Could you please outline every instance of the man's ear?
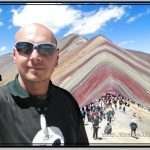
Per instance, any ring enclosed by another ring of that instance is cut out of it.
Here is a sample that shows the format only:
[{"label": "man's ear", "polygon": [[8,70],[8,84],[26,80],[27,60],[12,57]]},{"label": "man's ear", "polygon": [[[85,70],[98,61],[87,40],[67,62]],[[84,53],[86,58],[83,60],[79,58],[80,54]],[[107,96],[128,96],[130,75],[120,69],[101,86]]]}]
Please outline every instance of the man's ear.
[{"label": "man's ear", "polygon": [[13,61],[16,65],[16,50],[17,49],[13,48]]}]

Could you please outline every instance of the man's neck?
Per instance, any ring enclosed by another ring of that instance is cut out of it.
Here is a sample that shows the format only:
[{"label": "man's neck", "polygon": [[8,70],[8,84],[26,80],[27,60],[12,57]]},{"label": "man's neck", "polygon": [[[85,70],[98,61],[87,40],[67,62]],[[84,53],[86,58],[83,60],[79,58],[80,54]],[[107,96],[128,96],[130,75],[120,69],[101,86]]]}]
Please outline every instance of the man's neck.
[{"label": "man's neck", "polygon": [[49,81],[36,82],[32,82],[25,80],[21,80],[23,79],[19,76],[18,75],[18,80],[22,88],[32,95],[35,96],[43,96],[47,95],[49,83]]}]

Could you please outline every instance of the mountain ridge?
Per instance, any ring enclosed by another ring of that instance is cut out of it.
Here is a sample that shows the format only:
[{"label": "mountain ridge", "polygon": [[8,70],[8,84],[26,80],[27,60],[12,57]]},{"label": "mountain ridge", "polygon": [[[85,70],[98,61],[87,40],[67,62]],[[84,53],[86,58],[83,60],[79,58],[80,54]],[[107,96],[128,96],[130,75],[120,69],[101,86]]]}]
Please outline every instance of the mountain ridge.
[{"label": "mountain ridge", "polygon": [[[99,97],[106,92],[110,90],[119,92],[132,100],[142,104],[149,107],[150,105],[150,83],[147,81],[150,81],[150,71],[149,67],[150,63],[150,54],[145,53],[136,51],[132,51],[128,49],[124,49],[120,47],[102,35],[97,35],[91,39],[88,40],[81,36],[76,34],[71,34],[58,41],[58,46],[60,49],[60,55],[59,66],[55,70],[52,76],[53,83],[57,85],[70,91],[77,100],[80,106],[82,106]],[[13,54],[8,54],[0,57],[0,74],[2,74],[3,80],[0,84],[4,84],[13,79],[17,71],[16,67],[13,63]]]}]

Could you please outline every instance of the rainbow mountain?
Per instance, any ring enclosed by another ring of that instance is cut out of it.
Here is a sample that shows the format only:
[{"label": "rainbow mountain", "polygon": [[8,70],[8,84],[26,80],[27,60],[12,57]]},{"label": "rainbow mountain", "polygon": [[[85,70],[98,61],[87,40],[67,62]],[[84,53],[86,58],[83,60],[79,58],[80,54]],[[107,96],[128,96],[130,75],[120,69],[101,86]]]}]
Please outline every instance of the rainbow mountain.
[{"label": "rainbow mountain", "polygon": [[[61,87],[66,89],[72,93],[77,100],[80,106],[82,106],[98,98],[104,94],[108,91],[113,91],[118,92],[122,95],[129,99],[145,106],[146,107],[150,107],[150,55],[142,52],[133,51],[121,48],[108,39],[102,35],[98,35],[93,38],[88,40],[83,37],[75,34],[71,34],[58,41],[58,46],[60,49],[60,53],[59,66],[55,70],[52,76],[52,82],[57,85]],[[13,63],[13,59],[12,54],[8,54],[0,57],[0,72],[3,76],[3,80],[0,84],[4,84],[13,79],[17,72],[15,65]]]}]

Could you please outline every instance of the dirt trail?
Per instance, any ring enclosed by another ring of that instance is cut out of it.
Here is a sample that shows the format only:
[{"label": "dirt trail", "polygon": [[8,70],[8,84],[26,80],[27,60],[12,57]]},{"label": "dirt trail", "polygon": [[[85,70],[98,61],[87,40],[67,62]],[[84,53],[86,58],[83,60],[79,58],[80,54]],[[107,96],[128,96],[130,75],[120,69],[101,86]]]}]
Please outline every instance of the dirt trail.
[{"label": "dirt trail", "polygon": [[[138,107],[138,106],[131,104],[131,106],[126,108],[126,112],[125,114],[121,111],[116,109],[115,116],[112,120],[112,134],[110,135],[104,135],[103,130],[104,132],[104,128],[107,123],[107,122],[104,118],[103,120],[99,125],[100,127],[98,133],[98,137],[100,137],[96,140],[93,139],[92,134],[93,134],[92,125],[91,123],[87,123],[87,119],[85,122],[85,126],[89,141],[90,145],[94,146],[94,145],[98,146],[118,145],[124,145],[122,146],[131,145],[141,145],[145,146],[150,145],[150,125],[149,127],[150,121],[150,112],[148,112],[148,111]],[[137,137],[139,138],[134,138],[130,136],[130,129],[129,124],[133,117],[133,113],[137,113],[137,117],[136,118],[138,126],[137,133]],[[142,119],[140,121],[139,117],[139,115]]]}]

